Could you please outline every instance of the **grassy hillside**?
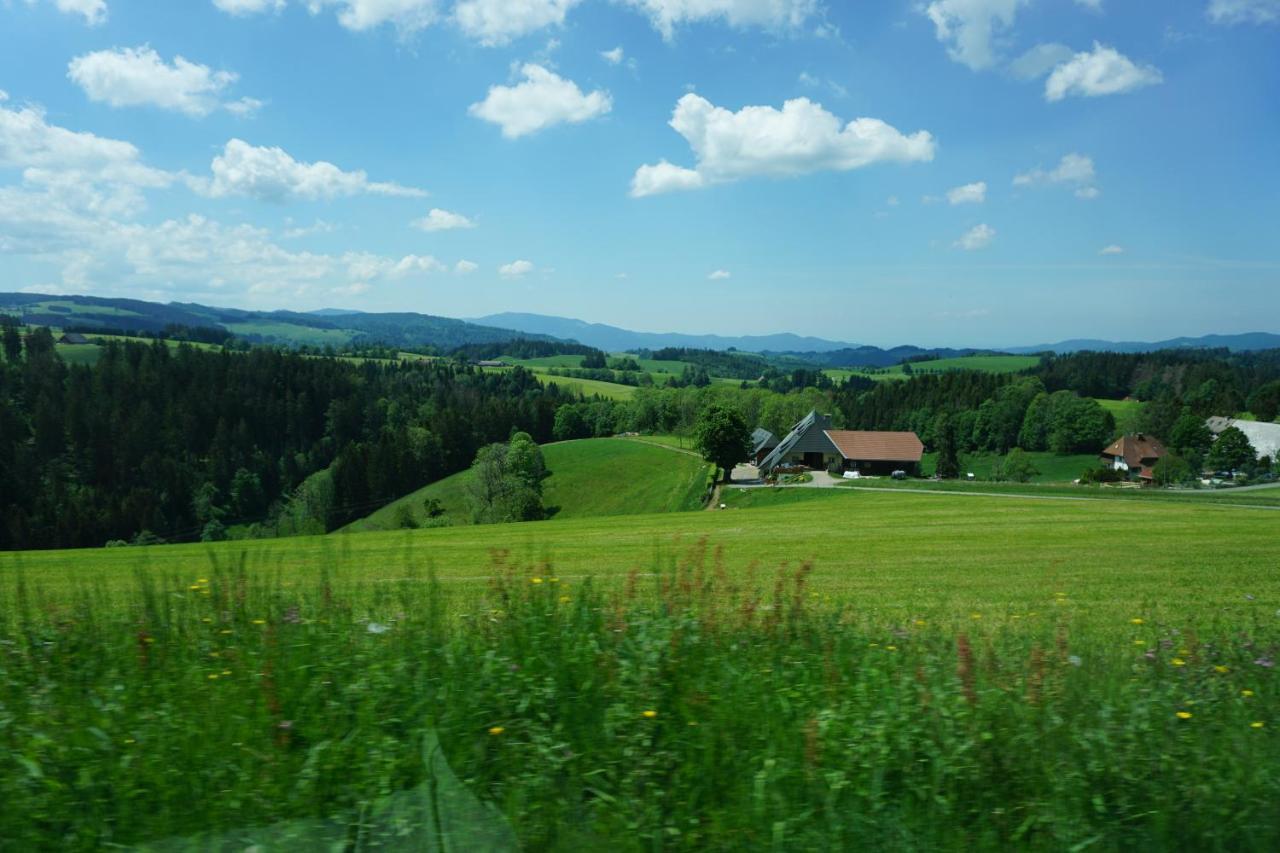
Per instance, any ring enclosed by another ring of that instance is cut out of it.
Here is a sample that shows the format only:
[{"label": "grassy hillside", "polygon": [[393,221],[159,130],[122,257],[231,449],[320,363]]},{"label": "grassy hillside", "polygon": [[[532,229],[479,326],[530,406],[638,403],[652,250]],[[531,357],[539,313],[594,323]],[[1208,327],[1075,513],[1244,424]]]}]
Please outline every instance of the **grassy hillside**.
[{"label": "grassy hillside", "polygon": [[[1095,467],[1099,464],[1098,454],[1078,454],[1060,455],[1048,452],[1030,452],[1026,454],[1040,473],[1032,478],[1032,483],[1070,482],[1079,477],[1086,468]],[[962,473],[973,473],[978,480],[988,480],[1000,456],[988,453],[961,454]],[[926,453],[922,459],[921,472],[926,476],[932,476],[936,467],[937,453]]]},{"label": "grassy hillside", "polygon": [[1137,400],[1113,400],[1094,398],[1103,408],[1112,413],[1116,423],[1116,429],[1118,433],[1131,433],[1138,431],[1138,422],[1142,408],[1142,402]]},{"label": "grassy hillside", "polygon": [[[996,373],[1014,373],[1034,367],[1040,362],[1037,356],[1009,355],[975,355],[962,357],[939,359],[912,363],[911,367],[914,373],[968,370]],[[842,381],[852,375],[864,376],[877,381],[903,379],[907,377],[901,364],[892,367],[863,370],[852,368],[833,368],[823,371],[835,381]]]},{"label": "grassy hillside", "polygon": [[[545,445],[542,449],[550,475],[544,483],[544,504],[556,519],[563,519],[694,510],[700,507],[709,467],[695,456],[639,442],[616,439],[589,439]],[[450,523],[467,524],[469,519],[466,490],[472,476],[468,470],[429,485],[346,527],[349,532],[395,529],[406,506],[418,524],[427,524],[423,507],[429,498],[439,501]]]},{"label": "grassy hillside", "polygon": [[[494,572],[493,549],[508,550],[513,564],[533,566],[548,560],[566,584],[594,576],[607,587],[620,583],[629,571],[650,572],[685,557],[702,542],[722,552],[723,564],[745,583],[771,589],[776,567],[812,561],[809,588],[832,601],[855,603],[864,615],[888,623],[916,614],[960,622],[979,611],[989,623],[1051,606],[1055,591],[1071,597],[1073,618],[1092,625],[1121,625],[1138,613],[1192,623],[1218,620],[1253,599],[1271,615],[1280,604],[1278,516],[1274,510],[1142,500],[1050,501],[1021,498],[795,489],[808,497],[765,509],[574,518],[570,512],[549,521],[479,528],[463,527],[213,544],[0,554],[0,577],[11,578],[19,567],[55,600],[70,595],[90,578],[111,596],[132,591],[139,572],[186,577],[243,559],[251,572],[277,573],[284,584],[296,583],[329,566],[346,585],[403,577],[430,564],[448,589],[468,594],[481,589]],[[1156,547],[1128,547],[1136,531]],[[643,450],[645,445],[617,441],[620,446]],[[466,608],[465,596],[453,605]]]}]

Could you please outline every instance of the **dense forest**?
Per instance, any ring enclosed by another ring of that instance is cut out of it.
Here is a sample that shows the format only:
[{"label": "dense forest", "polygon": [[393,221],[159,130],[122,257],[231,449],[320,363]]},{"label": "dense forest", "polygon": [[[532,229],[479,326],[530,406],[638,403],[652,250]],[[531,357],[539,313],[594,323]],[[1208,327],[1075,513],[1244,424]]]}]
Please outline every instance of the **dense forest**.
[{"label": "dense forest", "polygon": [[[11,325],[4,329],[5,359],[0,380],[0,548],[99,546],[113,540],[191,540],[220,537],[234,525],[262,524],[285,512],[297,492],[310,503],[311,532],[333,529],[406,492],[470,465],[479,448],[523,430],[539,442],[551,439],[557,407],[572,398],[541,385],[524,369],[488,375],[451,362],[358,364],[261,348],[242,353],[133,342],[107,343],[94,366],[67,365],[57,356],[52,335],[42,328],[22,339]],[[322,483],[307,479],[323,471]]]}]

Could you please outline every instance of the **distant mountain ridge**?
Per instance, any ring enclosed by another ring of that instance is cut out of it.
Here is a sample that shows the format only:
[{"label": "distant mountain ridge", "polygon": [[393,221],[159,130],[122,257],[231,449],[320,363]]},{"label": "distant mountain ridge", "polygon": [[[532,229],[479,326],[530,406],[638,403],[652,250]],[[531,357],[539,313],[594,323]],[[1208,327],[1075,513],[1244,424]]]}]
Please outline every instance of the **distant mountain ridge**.
[{"label": "distant mountain ridge", "polygon": [[157,303],[131,299],[22,293],[0,293],[0,312],[17,314],[25,324],[130,332],[160,333],[172,325],[223,329],[251,342],[290,346],[365,343],[410,347],[434,346],[446,349],[468,344],[502,343],[520,338],[554,340],[547,336],[469,323],[461,320],[409,312],[391,313],[371,313],[325,309],[316,312],[274,311],[269,312],[207,306],[194,303]]},{"label": "distant mountain ridge", "polygon": [[1005,348],[1004,352],[1015,354],[1030,354],[1050,351],[1058,353],[1066,353],[1087,350],[1126,353],[1147,352],[1166,349],[1205,348],[1213,349],[1224,348],[1234,351],[1244,351],[1280,348],[1280,334],[1264,332],[1252,332],[1227,335],[1212,334],[1196,337],[1180,337],[1154,342],[1117,342],[1094,339],[1072,339],[1053,344]]}]

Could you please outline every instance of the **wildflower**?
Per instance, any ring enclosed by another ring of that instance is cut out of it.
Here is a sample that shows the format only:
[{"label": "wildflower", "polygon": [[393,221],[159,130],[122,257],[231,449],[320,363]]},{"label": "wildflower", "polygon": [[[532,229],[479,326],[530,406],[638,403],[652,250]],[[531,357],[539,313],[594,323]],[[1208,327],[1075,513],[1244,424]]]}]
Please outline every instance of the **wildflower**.
[{"label": "wildflower", "polygon": [[1141,639],[1136,639],[1133,641],[1133,645],[1138,646],[1144,646],[1145,642]]},{"label": "wildflower", "polygon": [[1262,721],[1255,721],[1250,724],[1251,728],[1260,729],[1264,727],[1265,723]]},{"label": "wildflower", "polygon": [[896,651],[897,647],[894,645],[888,645],[884,647],[888,651]]},{"label": "wildflower", "polygon": [[262,625],[266,624],[266,620],[262,619],[252,619],[253,624],[258,625]]},{"label": "wildflower", "polygon": [[282,720],[277,727],[282,730],[290,730],[293,726],[293,720]]},{"label": "wildflower", "polygon": [[569,603],[571,599],[568,595],[563,595],[559,597],[559,602],[563,604],[564,603]]},{"label": "wildflower", "polygon": [[1190,711],[1181,710],[1176,712],[1176,716],[1180,719],[1185,720],[1191,719],[1193,715]]},{"label": "wildflower", "polygon": [[657,710],[646,710],[642,712],[642,716],[648,719],[656,718],[657,714]]},{"label": "wildflower", "polygon": [[123,743],[127,745],[136,743],[136,740],[133,738],[127,738],[125,739],[124,739]]},{"label": "wildflower", "polygon": [[217,673],[211,673],[206,677],[210,680],[215,680],[219,677]]},{"label": "wildflower", "polygon": [[1186,662],[1185,660],[1179,657],[1174,657],[1171,661],[1172,666],[1180,667],[1185,666]]},{"label": "wildflower", "polygon": [[375,634],[381,634],[385,633],[389,630],[389,626],[376,622],[369,622],[366,629],[368,633]]},{"label": "wildflower", "polygon": [[197,581],[198,584],[208,584],[209,582],[207,578],[198,578]]},{"label": "wildflower", "polygon": [[559,578],[557,577],[552,577],[548,579],[548,582],[554,584],[559,583]]},{"label": "wildflower", "polygon": [[1073,666],[1078,667],[1082,666],[1082,660],[1079,656],[1075,655],[1070,655],[1068,658],[1068,663]]},{"label": "wildflower", "polygon": [[1275,664],[1273,660],[1270,658],[1264,656],[1254,660],[1254,664],[1266,668],[1273,668]]},{"label": "wildflower", "polygon": [[1254,696],[1254,691],[1250,689],[1243,689],[1241,692],[1242,697],[1249,698]]},{"label": "wildflower", "polygon": [[488,733],[492,736],[497,736],[502,734],[505,732],[505,728],[501,726],[493,726],[488,729]]},{"label": "wildflower", "polygon": [[543,583],[543,578],[539,577],[534,577],[529,581],[533,584],[539,584]]},{"label": "wildflower", "polygon": [[223,670],[221,673],[222,676],[229,676],[233,673],[229,670]]},{"label": "wildflower", "polygon": [[222,635],[228,635],[232,633],[233,632],[229,629],[222,629],[219,633]]},{"label": "wildflower", "polygon": [[979,620],[983,618],[981,613],[972,613],[971,615],[971,619],[975,620]]},{"label": "wildflower", "polygon": [[1222,674],[1228,673],[1231,669],[1227,666],[1223,665],[1216,665],[1214,668],[1215,672]]},{"label": "wildflower", "polygon": [[928,624],[926,621],[922,619],[916,619],[914,622],[915,626],[922,627]]},{"label": "wildflower", "polygon": [[1140,625],[1144,624],[1144,619],[1135,617],[1130,620],[1131,624],[1136,625]]},{"label": "wildflower", "polygon": [[202,587],[198,584],[194,584],[190,586],[189,587],[190,590],[200,590],[201,588]]}]

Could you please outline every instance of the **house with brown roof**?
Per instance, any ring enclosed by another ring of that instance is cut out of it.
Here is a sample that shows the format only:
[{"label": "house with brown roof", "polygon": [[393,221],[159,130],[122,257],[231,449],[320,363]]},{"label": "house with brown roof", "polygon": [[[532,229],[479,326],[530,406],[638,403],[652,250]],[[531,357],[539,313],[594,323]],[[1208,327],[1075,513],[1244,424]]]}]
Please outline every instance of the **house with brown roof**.
[{"label": "house with brown roof", "polygon": [[811,411],[758,464],[761,473],[767,476],[781,465],[800,466],[816,470],[828,469],[837,464],[843,471],[856,471],[867,475],[889,474],[896,470],[917,471],[923,454],[923,444],[914,432],[891,432],[840,430],[833,429],[830,416]]},{"label": "house with brown roof", "polygon": [[1102,452],[1101,459],[1110,467],[1147,482],[1153,481],[1153,469],[1158,460],[1168,453],[1158,439],[1139,433],[1135,435],[1126,435],[1117,439]]}]

